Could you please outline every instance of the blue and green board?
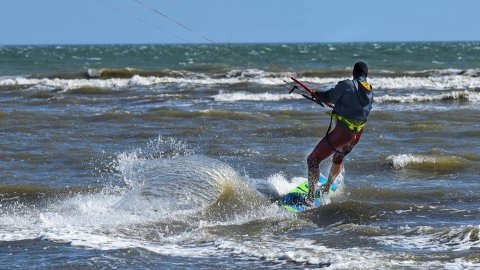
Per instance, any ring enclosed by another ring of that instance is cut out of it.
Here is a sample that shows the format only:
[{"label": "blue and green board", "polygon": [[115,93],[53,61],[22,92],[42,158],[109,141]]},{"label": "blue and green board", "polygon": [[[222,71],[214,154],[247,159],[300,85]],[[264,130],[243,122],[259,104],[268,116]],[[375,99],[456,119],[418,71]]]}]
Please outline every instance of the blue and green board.
[{"label": "blue and green board", "polygon": [[[309,187],[308,181],[306,180],[300,184],[282,198],[280,202],[280,206],[292,213],[296,213],[306,211],[312,208],[306,203],[306,199],[308,195]],[[323,203],[321,196],[325,196],[320,191],[322,186],[327,183],[327,178],[324,176],[322,174],[319,180],[318,189],[314,201],[315,207],[321,206]],[[334,182],[330,188],[329,193],[337,190],[338,186]]]}]

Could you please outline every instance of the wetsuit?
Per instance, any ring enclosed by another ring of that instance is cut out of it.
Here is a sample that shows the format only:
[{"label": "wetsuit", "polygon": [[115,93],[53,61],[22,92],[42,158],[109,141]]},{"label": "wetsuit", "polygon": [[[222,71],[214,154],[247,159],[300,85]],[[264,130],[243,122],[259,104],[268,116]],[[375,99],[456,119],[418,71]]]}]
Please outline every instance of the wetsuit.
[{"label": "wetsuit", "polygon": [[336,127],[324,137],[316,146],[310,155],[308,156],[307,161],[309,172],[318,172],[319,164],[325,159],[334,153],[333,159],[333,163],[337,164],[341,164],[344,158],[353,148],[359,141],[373,102],[373,95],[372,86],[362,77],[357,77],[352,80],[347,80],[341,81],[333,88],[325,92],[315,92],[316,98],[325,103],[331,103],[335,105],[332,115],[336,120]]}]

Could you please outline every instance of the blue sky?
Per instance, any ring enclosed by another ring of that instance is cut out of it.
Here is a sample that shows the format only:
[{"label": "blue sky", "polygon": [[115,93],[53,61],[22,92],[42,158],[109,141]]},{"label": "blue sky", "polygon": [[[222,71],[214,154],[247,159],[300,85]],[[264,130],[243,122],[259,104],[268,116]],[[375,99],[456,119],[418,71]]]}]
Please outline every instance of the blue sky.
[{"label": "blue sky", "polygon": [[[231,42],[339,42],[378,41],[437,41],[480,40],[480,29],[478,19],[480,12],[480,0],[362,0],[243,0],[239,1],[223,0],[141,0],[144,5],[138,3],[134,0],[0,0],[0,23],[1,27],[0,44],[84,44],[113,43],[208,43],[202,35],[217,43]],[[195,31],[190,32],[148,9],[146,5],[156,9]]]}]

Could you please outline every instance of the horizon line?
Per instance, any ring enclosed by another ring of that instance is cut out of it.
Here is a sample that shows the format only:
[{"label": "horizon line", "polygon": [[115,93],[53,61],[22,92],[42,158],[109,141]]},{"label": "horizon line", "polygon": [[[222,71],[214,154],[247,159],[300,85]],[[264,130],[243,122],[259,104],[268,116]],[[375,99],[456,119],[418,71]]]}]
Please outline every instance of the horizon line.
[{"label": "horizon line", "polygon": [[219,42],[212,43],[204,42],[190,42],[186,43],[174,42],[163,42],[165,43],[157,42],[147,42],[143,43],[139,42],[128,42],[122,43],[118,42],[106,43],[101,42],[87,43],[18,43],[12,43],[0,44],[0,46],[88,46],[95,45],[100,46],[123,45],[244,45],[269,44],[273,45],[288,44],[361,44],[388,43],[455,43],[480,42],[480,40],[413,40],[410,41],[317,41],[319,42],[314,41],[292,42],[293,41],[283,42],[279,41],[271,42]]}]

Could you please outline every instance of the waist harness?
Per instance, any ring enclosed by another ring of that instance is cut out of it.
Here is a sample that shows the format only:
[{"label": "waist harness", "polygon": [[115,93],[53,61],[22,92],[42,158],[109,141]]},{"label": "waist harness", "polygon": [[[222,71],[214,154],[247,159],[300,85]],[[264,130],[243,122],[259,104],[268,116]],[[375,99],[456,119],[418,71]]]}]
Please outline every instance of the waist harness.
[{"label": "waist harness", "polygon": [[344,155],[349,152],[348,150],[344,152],[345,151],[340,151],[335,148],[330,141],[329,136],[330,131],[332,126],[333,118],[335,118],[337,123],[341,123],[345,125],[349,130],[350,131],[355,134],[361,132],[366,125],[366,123],[367,122],[348,119],[333,112],[329,112],[327,113],[331,115],[330,122],[328,129],[326,133],[325,137],[329,145],[336,153]]}]

